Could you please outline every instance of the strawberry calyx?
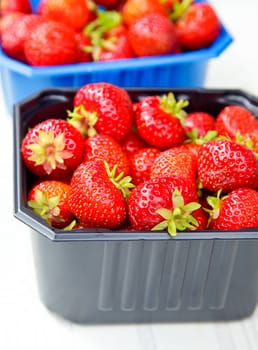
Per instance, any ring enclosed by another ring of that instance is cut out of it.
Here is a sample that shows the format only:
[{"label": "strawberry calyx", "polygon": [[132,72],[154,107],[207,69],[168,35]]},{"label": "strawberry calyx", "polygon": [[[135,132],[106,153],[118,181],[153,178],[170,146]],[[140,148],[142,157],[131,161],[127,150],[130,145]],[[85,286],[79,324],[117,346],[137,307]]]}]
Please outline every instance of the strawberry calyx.
[{"label": "strawberry calyx", "polygon": [[47,195],[44,191],[36,190],[35,193],[35,200],[31,200],[27,203],[29,207],[33,210],[35,214],[43,219],[49,224],[54,220],[55,222],[59,221],[60,222],[63,220],[59,217],[60,213],[60,209],[58,206],[60,200],[60,196],[54,196],[50,198]]},{"label": "strawberry calyx", "polygon": [[[243,145],[252,151],[256,157],[257,159],[258,157],[258,149],[257,144],[255,144],[252,138],[252,135],[247,134],[243,135],[238,132],[237,131],[235,138],[235,140],[238,144]],[[258,142],[258,139],[255,140]]]},{"label": "strawberry calyx", "polygon": [[213,220],[214,220],[218,218],[220,214],[220,211],[223,200],[227,197],[225,196],[221,197],[222,189],[220,189],[219,191],[218,189],[216,196],[208,196],[206,200],[207,200],[207,202],[211,208],[212,209],[204,208],[203,207],[204,211],[205,211],[209,214],[208,225],[208,227],[212,219]]},{"label": "strawberry calyx", "polygon": [[202,145],[207,142],[219,138],[218,136],[218,132],[215,130],[210,130],[203,136],[199,136],[198,134],[198,130],[197,128],[193,128],[190,132],[186,132],[187,137],[189,137],[183,142],[186,143],[193,143],[198,145]]},{"label": "strawberry calyx", "polygon": [[131,183],[132,178],[129,176],[124,176],[124,172],[122,172],[117,175],[116,176],[117,169],[117,165],[116,165],[111,169],[106,161],[104,161],[104,165],[108,176],[110,180],[122,193],[124,197],[124,198],[128,198],[128,197],[130,193],[130,189],[134,188],[136,186],[135,185]]},{"label": "strawberry calyx", "polygon": [[170,14],[170,16],[169,16],[172,21],[175,22],[185,14],[193,2],[193,0],[184,0],[180,1],[176,1],[174,4],[173,10]]},{"label": "strawberry calyx", "polygon": [[192,230],[196,230],[198,226],[198,222],[192,214],[193,212],[201,207],[200,203],[195,202],[191,202],[186,204],[184,203],[184,199],[182,195],[178,189],[173,192],[172,197],[173,209],[161,208],[155,211],[164,219],[150,230],[154,231],[158,231],[167,229],[170,236],[176,236],[178,231]]},{"label": "strawberry calyx", "polygon": [[77,129],[84,137],[87,136],[91,137],[92,136],[96,135],[97,133],[96,129],[94,127],[97,122],[98,118],[96,112],[90,112],[85,109],[84,105],[80,104],[80,105],[76,106],[73,111],[67,111],[68,116],[67,121]]},{"label": "strawberry calyx", "polygon": [[100,11],[96,11],[97,17],[94,21],[90,22],[84,29],[83,31],[90,39],[91,45],[85,47],[86,52],[91,53],[94,61],[98,61],[100,56],[101,50],[104,49],[111,50],[111,51],[115,49],[115,41],[118,39],[114,36],[107,38],[105,38],[105,34],[114,28],[118,27],[122,22],[122,15],[117,11],[113,10],[107,11],[108,10],[102,11],[98,10]]},{"label": "strawberry calyx", "polygon": [[32,151],[32,155],[28,159],[34,162],[36,166],[42,165],[44,169],[48,175],[57,168],[66,169],[66,165],[64,164],[64,160],[73,157],[73,153],[66,150],[65,151],[64,133],[60,133],[59,135],[55,136],[54,131],[52,130],[48,132],[42,131],[44,130],[39,130],[37,138],[35,143],[27,145],[27,148]]},{"label": "strawberry calyx", "polygon": [[163,95],[160,99],[160,105],[162,110],[171,115],[179,119],[181,124],[184,125],[185,123],[185,118],[187,114],[183,109],[189,105],[189,101],[187,100],[176,100],[175,95],[171,92],[170,91],[167,95]]}]

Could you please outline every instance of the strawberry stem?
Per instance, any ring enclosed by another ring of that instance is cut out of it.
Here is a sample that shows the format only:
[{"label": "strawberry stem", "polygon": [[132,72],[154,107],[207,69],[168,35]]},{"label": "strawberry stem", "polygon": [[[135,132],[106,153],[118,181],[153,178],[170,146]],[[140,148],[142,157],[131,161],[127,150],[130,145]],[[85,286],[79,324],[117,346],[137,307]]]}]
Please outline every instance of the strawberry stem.
[{"label": "strawberry stem", "polygon": [[98,120],[97,113],[95,112],[90,112],[85,109],[84,105],[80,104],[79,106],[75,107],[73,111],[67,111],[68,116],[67,121],[77,129],[84,137],[87,136],[91,137],[97,134],[95,127],[94,127]]},{"label": "strawberry stem", "polygon": [[174,94],[170,92],[166,95],[162,96],[160,101],[161,107],[164,111],[179,119],[181,124],[184,125],[185,123],[185,117],[187,113],[183,109],[189,105],[189,101],[185,100],[181,100],[177,101]]},{"label": "strawberry stem", "polygon": [[170,16],[169,16],[172,21],[175,22],[185,14],[193,2],[193,0],[184,0],[180,1],[176,1],[174,5],[173,11],[171,12]]}]

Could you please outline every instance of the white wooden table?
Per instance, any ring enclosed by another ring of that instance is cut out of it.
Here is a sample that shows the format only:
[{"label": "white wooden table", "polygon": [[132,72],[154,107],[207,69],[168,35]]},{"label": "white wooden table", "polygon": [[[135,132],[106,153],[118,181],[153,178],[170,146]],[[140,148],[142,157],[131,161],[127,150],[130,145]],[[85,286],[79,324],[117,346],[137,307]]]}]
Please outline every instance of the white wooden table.
[{"label": "white wooden table", "polygon": [[[60,319],[47,311],[39,300],[37,290],[28,228],[13,217],[13,197],[12,164],[13,160],[12,145],[12,118],[7,112],[3,102],[2,92],[0,89],[0,115],[1,121],[0,128],[1,132],[0,141],[0,204],[1,208],[0,273],[1,277],[0,298],[0,349],[7,350],[44,350],[48,349],[77,350],[128,350],[168,350],[172,349],[225,350],[258,350],[258,310],[249,318],[242,321],[223,323],[164,324],[107,326],[79,326]],[[258,96],[258,53],[255,47],[257,43],[258,23],[257,19],[258,7],[258,0],[229,0],[225,1],[213,0],[212,3],[235,39],[234,44],[220,57],[211,61],[206,86],[222,88],[240,88]]]}]

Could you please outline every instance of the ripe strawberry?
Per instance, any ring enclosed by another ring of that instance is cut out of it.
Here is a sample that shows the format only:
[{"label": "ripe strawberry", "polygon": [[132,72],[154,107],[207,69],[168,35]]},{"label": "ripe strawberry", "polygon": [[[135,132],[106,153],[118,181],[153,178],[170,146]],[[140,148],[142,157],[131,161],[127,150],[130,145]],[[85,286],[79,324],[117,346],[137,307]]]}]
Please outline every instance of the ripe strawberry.
[{"label": "ripe strawberry", "polygon": [[257,175],[257,161],[253,152],[249,149],[231,140],[211,140],[201,146],[199,151],[198,164],[198,174],[200,181],[204,188],[213,191],[217,191],[221,189],[224,192],[228,192],[240,187],[250,187],[254,186],[254,182]]},{"label": "ripe strawberry", "polygon": [[50,225],[57,228],[63,228],[69,224],[70,224],[74,217],[69,208],[67,204],[67,200],[70,189],[70,185],[67,184],[60,181],[51,180],[47,180],[38,183],[31,189],[28,195],[27,200],[28,207],[34,211],[34,213],[46,221]]},{"label": "ripe strawberry", "polygon": [[151,169],[154,161],[156,158],[161,152],[161,151],[155,148],[149,147],[148,148],[144,148],[140,149],[132,154],[129,159],[130,159],[132,181],[134,185],[137,185],[142,182],[150,178]]},{"label": "ripe strawberry", "polygon": [[193,186],[191,181],[176,176],[172,177],[167,177],[165,176],[147,180],[137,186],[131,192],[128,199],[128,210],[130,222],[134,230],[163,230],[168,229],[169,235],[175,235],[178,230],[183,231],[189,229],[193,230],[197,228],[198,224],[197,220],[192,216],[192,212],[200,208],[200,204],[197,201],[197,194]]},{"label": "ripe strawberry", "polygon": [[89,9],[85,0],[41,0],[38,8],[38,12],[49,19],[60,22],[64,23],[67,27],[72,28],[75,30],[80,30],[88,23],[90,15]]},{"label": "ripe strawberry", "polygon": [[[106,228],[115,229],[121,227],[126,218],[126,200],[122,192],[122,186],[127,191],[130,187],[129,181],[130,177],[122,179],[111,171],[104,165],[103,161],[97,160],[95,161],[89,161],[81,163],[75,171],[71,180],[71,190],[69,194],[68,203],[71,210],[84,227]],[[127,192],[123,193],[127,196]]]},{"label": "ripe strawberry", "polygon": [[107,61],[119,59],[125,59],[134,57],[134,53],[128,38],[127,30],[124,27],[120,26],[110,30],[106,33],[105,34],[103,41],[103,46],[100,50],[100,52],[98,60],[101,61]]},{"label": "ripe strawberry", "polygon": [[76,32],[75,35],[75,39],[77,43],[78,48],[77,61],[78,62],[87,62],[92,61],[92,56],[90,52],[88,52],[88,47],[90,47],[91,43],[90,39],[85,33],[81,32]]},{"label": "ripe strawberry", "polygon": [[116,170],[117,174],[123,173],[124,176],[129,175],[130,170],[129,165],[129,161],[127,156],[118,142],[108,135],[96,134],[96,135],[88,138],[85,142],[85,150],[84,161],[94,160],[98,159],[103,161],[106,161],[110,169],[112,169],[116,166]]},{"label": "ripe strawberry", "polygon": [[185,113],[183,109],[188,105],[188,101],[176,101],[176,100],[172,92],[167,95],[162,97],[156,96],[148,96],[142,99],[138,104],[136,112],[136,121],[137,129],[140,135],[148,144],[161,149],[165,149],[179,145],[186,139],[186,135],[180,119],[183,120]]},{"label": "ripe strawberry", "polygon": [[188,113],[185,119],[185,123],[183,126],[185,130],[186,133],[192,133],[195,128],[196,130],[197,137],[201,137],[205,136],[208,132],[214,130],[215,128],[215,119],[211,114],[204,112],[191,112],[193,113]]},{"label": "ripe strawberry", "polygon": [[27,59],[24,52],[24,47],[29,35],[34,31],[36,26],[44,21],[44,17],[33,14],[25,14],[20,16],[16,16],[13,22],[9,27],[8,23],[6,29],[2,29],[1,40],[2,48],[5,53],[11,57],[17,60],[27,63]]},{"label": "ripe strawberry", "polygon": [[32,8],[29,0],[1,0],[0,5],[0,14],[3,15],[7,13],[15,12],[19,12],[27,14],[31,14],[32,12]]},{"label": "ripe strawberry", "polygon": [[21,152],[26,167],[33,173],[39,176],[43,176],[45,175],[52,178],[65,177],[71,173],[81,162],[83,160],[84,144],[84,140],[81,134],[71,125],[67,121],[60,119],[47,119],[28,130],[22,141]]},{"label": "ripe strawberry", "polygon": [[125,24],[128,26],[132,25],[135,21],[151,13],[156,13],[161,14],[165,16],[167,15],[167,12],[162,3],[158,0],[126,0],[123,5],[121,10]]},{"label": "ripe strawberry", "polygon": [[195,156],[190,152],[184,149],[181,149],[181,145],[164,151],[159,154],[153,163],[150,175],[151,179],[152,178],[163,176],[177,176],[185,178],[190,180],[194,184],[196,184],[197,172],[197,160]]},{"label": "ripe strawberry", "polygon": [[177,36],[176,31],[174,25],[167,16],[157,13],[150,13],[138,19],[129,26],[128,33],[128,38],[135,55],[140,57],[147,56],[161,55],[175,53],[177,49]]},{"label": "ripe strawberry", "polygon": [[219,135],[223,135],[232,139],[235,139],[237,133],[244,134],[254,134],[258,135],[258,122],[254,115],[246,108],[241,106],[235,105],[228,105],[222,109],[218,115],[215,123],[215,127]]},{"label": "ripe strawberry", "polygon": [[78,50],[77,42],[76,42],[74,30],[62,23],[49,20],[45,20],[44,22],[36,26],[27,38],[24,46],[24,50],[27,61],[34,66],[45,66],[67,64],[73,63],[77,60]]},{"label": "ripe strawberry", "polygon": [[213,43],[219,35],[221,28],[220,24],[219,19],[215,11],[211,5],[205,2],[195,3],[194,1],[188,8],[185,13],[176,20],[175,25],[177,33],[179,43],[182,48],[186,50],[195,50],[207,47]]},{"label": "ripe strawberry", "polygon": [[127,155],[129,156],[133,154],[138,150],[143,148],[148,147],[148,144],[140,137],[138,132],[132,128],[127,134],[121,143],[122,148]]},{"label": "ripe strawberry", "polygon": [[248,188],[240,187],[227,194],[225,197],[220,198],[220,192],[218,192],[217,197],[208,196],[207,200],[212,209],[210,211],[210,217],[209,228],[215,230],[234,230],[253,227],[257,228],[258,224],[258,193],[256,190]]},{"label": "ripe strawberry", "polygon": [[24,14],[24,13],[15,11],[17,12],[8,12],[0,16],[0,44],[2,41],[2,33],[9,31],[13,24],[15,20],[25,15]]},{"label": "ripe strawberry", "polygon": [[123,139],[132,127],[133,117],[133,111],[131,98],[125,89],[109,83],[101,83],[89,83],[80,88],[77,92],[74,99],[74,111],[69,113],[70,120],[80,122],[87,127],[85,131],[90,137],[97,133],[109,135],[119,142],[123,140]]}]

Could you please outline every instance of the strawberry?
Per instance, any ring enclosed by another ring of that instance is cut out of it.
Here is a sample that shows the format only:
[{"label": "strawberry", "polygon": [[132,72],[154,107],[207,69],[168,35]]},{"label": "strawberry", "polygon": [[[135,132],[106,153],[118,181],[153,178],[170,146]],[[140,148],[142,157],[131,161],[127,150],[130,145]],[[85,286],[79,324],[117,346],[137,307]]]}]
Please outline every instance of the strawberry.
[{"label": "strawberry", "polygon": [[175,28],[173,24],[167,16],[157,13],[150,13],[138,19],[129,26],[128,33],[128,38],[135,55],[141,57],[148,56],[161,55],[175,53],[177,49],[177,36]]},{"label": "strawberry", "polygon": [[215,128],[219,135],[223,135],[232,139],[235,139],[237,133],[244,134],[254,134],[258,135],[258,122],[254,115],[246,108],[241,106],[235,105],[228,105],[221,110],[217,117],[215,124]]},{"label": "strawberry", "polygon": [[[221,26],[217,15],[215,11],[211,5],[205,2],[196,3],[192,2],[183,15],[179,16],[180,17],[175,20],[175,24],[178,40],[181,47],[186,50],[195,50],[207,47],[211,45],[216,39],[219,35],[221,30]],[[172,13],[172,19],[174,18]]]},{"label": "strawberry", "polygon": [[170,176],[174,175],[185,178],[189,179],[193,184],[196,184],[197,172],[197,160],[195,156],[190,152],[179,146],[164,151],[159,154],[156,158],[153,163],[150,175],[151,179],[152,178],[163,176]]},{"label": "strawberry", "polygon": [[84,145],[84,140],[80,132],[66,121],[61,119],[47,119],[30,128],[23,139],[21,147],[21,153],[26,167],[33,173],[39,176],[47,176],[52,178],[65,177],[73,171],[80,164],[83,159]]},{"label": "strawberry", "polygon": [[158,0],[126,0],[123,5],[121,10],[125,24],[128,26],[132,25],[135,21],[143,17],[148,14],[152,13],[156,13],[161,14],[165,16],[167,15],[167,12],[165,8],[162,3]]},{"label": "strawberry", "polygon": [[105,35],[103,42],[103,47],[100,51],[99,57],[98,60],[101,61],[107,61],[119,59],[125,59],[134,57],[134,53],[128,38],[127,31],[123,26],[122,26],[111,29]]},{"label": "strawberry", "polygon": [[78,48],[74,30],[63,23],[50,20],[45,20],[44,22],[36,26],[27,38],[27,39],[24,45],[24,50],[27,61],[34,66],[45,66],[66,64],[70,64],[76,62],[78,53]]},{"label": "strawberry", "polygon": [[93,136],[86,139],[85,144],[85,150],[84,161],[94,160],[99,159],[103,161],[106,161],[110,169],[112,169],[116,166],[116,170],[118,174],[122,172],[125,176],[129,174],[129,160],[127,156],[123,150],[120,144],[108,135],[97,134]]},{"label": "strawberry", "polygon": [[161,152],[161,151],[155,148],[149,147],[145,148],[140,149],[132,154],[129,159],[130,159],[132,181],[134,185],[137,185],[142,182],[150,178],[151,169],[154,161],[156,158]]},{"label": "strawberry", "polygon": [[213,131],[215,128],[215,119],[211,114],[204,112],[191,112],[193,113],[188,113],[185,119],[185,123],[183,126],[186,133],[192,133],[195,128],[196,130],[196,136],[199,137],[205,136],[209,131]]},{"label": "strawberry", "polygon": [[74,98],[74,110],[68,114],[71,122],[75,121],[86,126],[84,133],[87,133],[90,137],[97,133],[109,135],[119,142],[123,140],[123,139],[132,127],[133,117],[133,111],[131,98],[125,89],[109,83],[101,82],[99,83],[89,83],[81,87],[77,92]]},{"label": "strawberry", "polygon": [[203,187],[211,191],[217,191],[221,189],[224,192],[228,192],[240,187],[250,187],[254,186],[254,182],[257,175],[257,161],[253,152],[248,148],[233,141],[223,139],[225,140],[211,140],[201,146],[198,155],[198,176]]},{"label": "strawberry", "polygon": [[67,184],[60,181],[50,180],[45,180],[35,185],[30,191],[27,197],[27,201],[28,207],[34,211],[34,213],[46,221],[50,225],[57,228],[63,228],[69,224],[70,224],[74,217],[69,208],[67,204],[67,200],[70,189],[70,185]]},{"label": "strawberry", "polygon": [[31,14],[32,12],[32,8],[29,0],[1,0],[0,5],[0,14],[5,15],[3,14],[14,12],[20,12],[26,14]]},{"label": "strawberry", "polygon": [[79,31],[88,23],[90,15],[89,9],[85,0],[41,0],[38,9],[38,13],[52,20],[57,21],[64,23],[67,27],[72,28]]},{"label": "strawberry", "polygon": [[182,125],[185,115],[183,108],[188,105],[188,101],[181,100],[177,102],[172,92],[167,95],[162,97],[156,96],[148,96],[142,99],[138,104],[136,112],[136,121],[137,129],[140,135],[148,144],[161,149],[165,149],[179,145],[185,140],[186,136],[184,129]]},{"label": "strawberry", "polygon": [[127,134],[121,143],[122,148],[127,155],[130,156],[130,155],[135,153],[138,150],[143,148],[148,147],[148,144],[140,137],[138,132],[133,127]]},{"label": "strawberry", "polygon": [[8,12],[0,16],[0,44],[2,41],[2,33],[6,32],[10,30],[15,20],[25,15],[23,14],[25,13],[14,11],[16,12]]},{"label": "strawberry", "polygon": [[210,214],[209,228],[215,230],[236,230],[244,228],[250,228],[254,227],[257,228],[258,224],[258,192],[254,189],[239,187],[221,198],[219,190],[216,197],[210,196],[206,199],[211,207]]},{"label": "strawberry", "polygon": [[124,222],[125,222],[127,213],[125,196],[127,195],[130,187],[130,177],[123,178],[114,171],[110,171],[106,163],[106,165],[100,160],[90,161],[81,163],[75,171],[71,180],[71,189],[69,194],[68,203],[71,210],[80,222],[82,226],[87,227],[104,228],[115,229],[121,227]]},{"label": "strawberry", "polygon": [[78,51],[77,58],[77,62],[87,62],[92,61],[92,56],[90,52],[88,52],[88,48],[91,44],[90,38],[85,33],[81,32],[76,32],[75,35],[75,39],[77,43]]},{"label": "strawberry", "polygon": [[25,14],[20,16],[15,16],[13,23],[9,27],[8,23],[6,26],[6,30],[3,28],[1,36],[1,41],[3,51],[8,55],[13,58],[27,63],[27,59],[25,53],[25,49],[24,47],[29,35],[33,32],[36,26],[44,21],[44,17],[33,14]]},{"label": "strawberry", "polygon": [[197,229],[198,223],[192,215],[192,212],[200,208],[200,204],[197,201],[197,194],[191,181],[176,176],[172,177],[163,176],[147,180],[135,187],[131,192],[128,199],[128,210],[130,222],[134,230],[163,230],[168,229],[169,235],[175,235],[178,230],[183,231],[189,229],[193,230]]}]

